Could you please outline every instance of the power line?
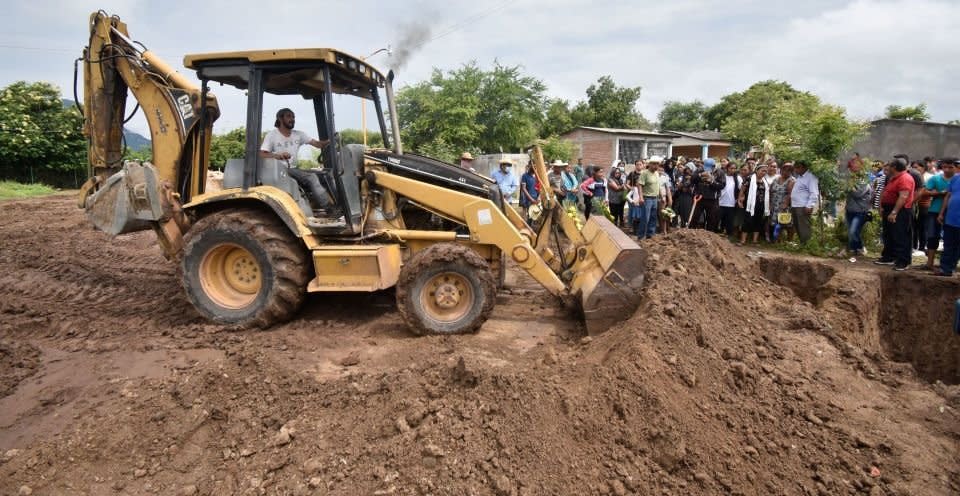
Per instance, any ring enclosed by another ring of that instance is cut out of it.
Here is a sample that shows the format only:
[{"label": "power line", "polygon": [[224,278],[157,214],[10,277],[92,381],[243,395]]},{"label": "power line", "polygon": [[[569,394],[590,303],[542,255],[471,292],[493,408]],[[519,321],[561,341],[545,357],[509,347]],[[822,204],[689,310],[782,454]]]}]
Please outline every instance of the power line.
[{"label": "power line", "polygon": [[435,36],[413,47],[416,49],[436,40],[449,35],[463,28],[467,25],[478,21],[504,9],[512,3],[516,3],[518,0],[507,0],[485,11],[479,13],[473,16],[467,18],[451,26],[446,30]]},{"label": "power line", "polygon": [[39,51],[58,52],[62,52],[73,53],[78,51],[75,49],[54,48],[48,47],[37,47],[16,45],[12,45],[0,44],[0,49],[9,49],[22,50]]}]

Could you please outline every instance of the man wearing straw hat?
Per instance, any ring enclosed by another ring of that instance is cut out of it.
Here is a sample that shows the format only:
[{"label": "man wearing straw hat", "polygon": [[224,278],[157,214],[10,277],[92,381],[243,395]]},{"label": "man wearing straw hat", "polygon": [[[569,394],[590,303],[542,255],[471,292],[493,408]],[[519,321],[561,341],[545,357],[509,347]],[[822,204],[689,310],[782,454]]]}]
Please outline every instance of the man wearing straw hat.
[{"label": "man wearing straw hat", "polygon": [[475,172],[477,171],[473,168],[474,158],[470,152],[463,152],[460,158],[460,168],[468,170],[471,172]]},{"label": "man wearing straw hat", "polygon": [[551,170],[547,175],[548,182],[557,199],[557,203],[561,204],[564,196],[562,191],[563,187],[563,172],[567,165],[566,163],[558,159],[554,159],[550,164]]}]

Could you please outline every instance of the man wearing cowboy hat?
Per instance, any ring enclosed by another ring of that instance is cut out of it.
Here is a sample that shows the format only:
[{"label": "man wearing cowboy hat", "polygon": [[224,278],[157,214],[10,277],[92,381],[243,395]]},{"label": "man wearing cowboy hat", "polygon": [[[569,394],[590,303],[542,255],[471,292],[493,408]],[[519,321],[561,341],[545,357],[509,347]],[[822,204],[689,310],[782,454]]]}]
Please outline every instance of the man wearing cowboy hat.
[{"label": "man wearing cowboy hat", "polygon": [[505,202],[512,203],[518,188],[518,181],[511,169],[514,163],[510,160],[505,158],[499,161],[500,168],[492,173],[491,178],[497,182]]},{"label": "man wearing cowboy hat", "polygon": [[562,202],[564,194],[563,193],[563,177],[562,179],[563,172],[567,164],[559,159],[555,159],[550,163],[551,169],[547,177],[552,190],[556,197],[558,204]]},{"label": "man wearing cowboy hat", "polygon": [[473,168],[474,158],[470,152],[463,152],[460,158],[460,167],[475,173],[477,171]]}]

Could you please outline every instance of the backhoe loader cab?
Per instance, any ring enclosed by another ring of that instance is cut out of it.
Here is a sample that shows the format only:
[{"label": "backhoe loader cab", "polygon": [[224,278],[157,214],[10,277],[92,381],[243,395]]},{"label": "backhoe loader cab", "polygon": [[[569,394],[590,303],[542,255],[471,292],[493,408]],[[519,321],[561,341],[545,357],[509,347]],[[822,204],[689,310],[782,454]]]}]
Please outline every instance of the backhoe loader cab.
[{"label": "backhoe loader cab", "polygon": [[389,147],[389,139],[378,89],[389,83],[383,74],[357,58],[333,49],[314,48],[308,49],[267,50],[186,55],[184,66],[195,70],[204,92],[211,82],[228,85],[246,91],[247,111],[245,159],[227,162],[224,178],[224,188],[239,187],[245,190],[260,185],[275,186],[291,195],[308,219],[313,216],[311,205],[301,194],[296,182],[285,174],[285,164],[259,157],[260,141],[264,127],[262,122],[264,94],[299,96],[312,102],[317,125],[317,139],[331,141],[324,151],[325,169],[317,173],[345,219],[345,229],[333,222],[324,230],[358,235],[362,216],[358,176],[362,168],[362,149],[355,147],[342,147],[335,126],[334,94],[351,95],[373,101],[384,145]]}]

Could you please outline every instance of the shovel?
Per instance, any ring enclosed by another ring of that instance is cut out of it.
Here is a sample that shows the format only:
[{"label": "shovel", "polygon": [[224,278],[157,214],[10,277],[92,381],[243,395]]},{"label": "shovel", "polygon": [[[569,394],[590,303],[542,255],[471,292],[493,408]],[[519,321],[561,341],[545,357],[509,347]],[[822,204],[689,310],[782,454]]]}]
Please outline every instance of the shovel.
[{"label": "shovel", "polygon": [[695,212],[696,207],[698,203],[702,198],[702,195],[697,194],[693,198],[693,202],[689,216],[688,215],[687,227],[690,228],[693,216]]}]

